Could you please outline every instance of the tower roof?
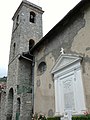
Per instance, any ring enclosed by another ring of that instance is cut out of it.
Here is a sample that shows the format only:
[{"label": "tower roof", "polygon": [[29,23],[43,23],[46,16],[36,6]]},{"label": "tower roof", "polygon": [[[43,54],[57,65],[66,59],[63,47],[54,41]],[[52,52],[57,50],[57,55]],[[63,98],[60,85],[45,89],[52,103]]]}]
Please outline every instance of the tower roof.
[{"label": "tower roof", "polygon": [[22,7],[23,6],[32,7],[36,10],[37,10],[42,13],[45,12],[41,9],[43,8],[30,2],[26,0],[22,0],[22,1],[18,8],[14,14],[14,16],[12,18],[13,21],[14,19]]}]

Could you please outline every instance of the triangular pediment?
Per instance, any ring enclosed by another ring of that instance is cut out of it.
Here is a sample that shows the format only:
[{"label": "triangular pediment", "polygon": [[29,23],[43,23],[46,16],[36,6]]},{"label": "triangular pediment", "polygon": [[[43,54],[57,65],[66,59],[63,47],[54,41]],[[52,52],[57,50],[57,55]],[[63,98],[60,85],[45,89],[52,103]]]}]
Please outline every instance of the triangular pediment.
[{"label": "triangular pediment", "polygon": [[63,54],[59,56],[51,72],[51,73],[55,73],[55,72],[64,68],[70,65],[79,60],[81,60],[81,57],[77,55],[67,54]]}]

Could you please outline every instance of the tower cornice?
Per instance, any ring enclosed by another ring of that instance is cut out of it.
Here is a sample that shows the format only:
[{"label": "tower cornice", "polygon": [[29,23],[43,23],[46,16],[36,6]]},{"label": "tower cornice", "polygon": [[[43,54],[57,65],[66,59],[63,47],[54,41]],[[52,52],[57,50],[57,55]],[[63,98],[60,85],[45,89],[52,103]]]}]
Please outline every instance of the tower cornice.
[{"label": "tower cornice", "polygon": [[22,0],[21,4],[19,6],[14,14],[12,18],[13,21],[22,7],[23,6],[31,7],[35,9],[33,10],[38,10],[39,12],[43,14],[44,10],[43,12],[42,7],[39,6],[30,2],[26,0]]}]

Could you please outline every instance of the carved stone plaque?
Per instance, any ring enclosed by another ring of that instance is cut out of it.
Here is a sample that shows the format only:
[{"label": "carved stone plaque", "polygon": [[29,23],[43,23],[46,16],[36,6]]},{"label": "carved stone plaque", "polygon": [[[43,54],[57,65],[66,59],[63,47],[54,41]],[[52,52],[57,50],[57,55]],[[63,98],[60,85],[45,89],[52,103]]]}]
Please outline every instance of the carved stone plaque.
[{"label": "carved stone plaque", "polygon": [[63,90],[64,96],[63,94],[64,98],[64,109],[67,110],[73,110],[75,108],[74,97],[73,84],[73,78],[74,77],[70,76],[64,79],[63,80]]}]

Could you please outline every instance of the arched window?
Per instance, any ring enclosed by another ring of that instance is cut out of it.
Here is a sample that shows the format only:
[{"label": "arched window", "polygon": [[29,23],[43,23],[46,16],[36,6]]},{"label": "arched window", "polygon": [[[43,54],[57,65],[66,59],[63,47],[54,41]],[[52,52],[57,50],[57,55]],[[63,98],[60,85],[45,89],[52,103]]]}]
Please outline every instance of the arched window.
[{"label": "arched window", "polygon": [[19,120],[20,112],[20,105],[21,103],[20,98],[17,98],[17,107],[16,116],[16,120]]},{"label": "arched window", "polygon": [[32,39],[30,39],[29,42],[29,50],[35,45],[35,41]]},{"label": "arched window", "polygon": [[20,107],[21,101],[20,103],[20,98],[17,98],[17,111],[20,115]]},{"label": "arched window", "polygon": [[30,22],[35,23],[35,19],[36,15],[35,13],[31,11],[30,14]]},{"label": "arched window", "polygon": [[13,58],[15,55],[16,43],[14,43],[13,46]]},{"label": "arched window", "polygon": [[19,24],[19,14],[16,19],[16,28]]},{"label": "arched window", "polygon": [[43,74],[46,70],[46,63],[45,62],[41,62],[38,67],[38,70],[40,74]]}]

